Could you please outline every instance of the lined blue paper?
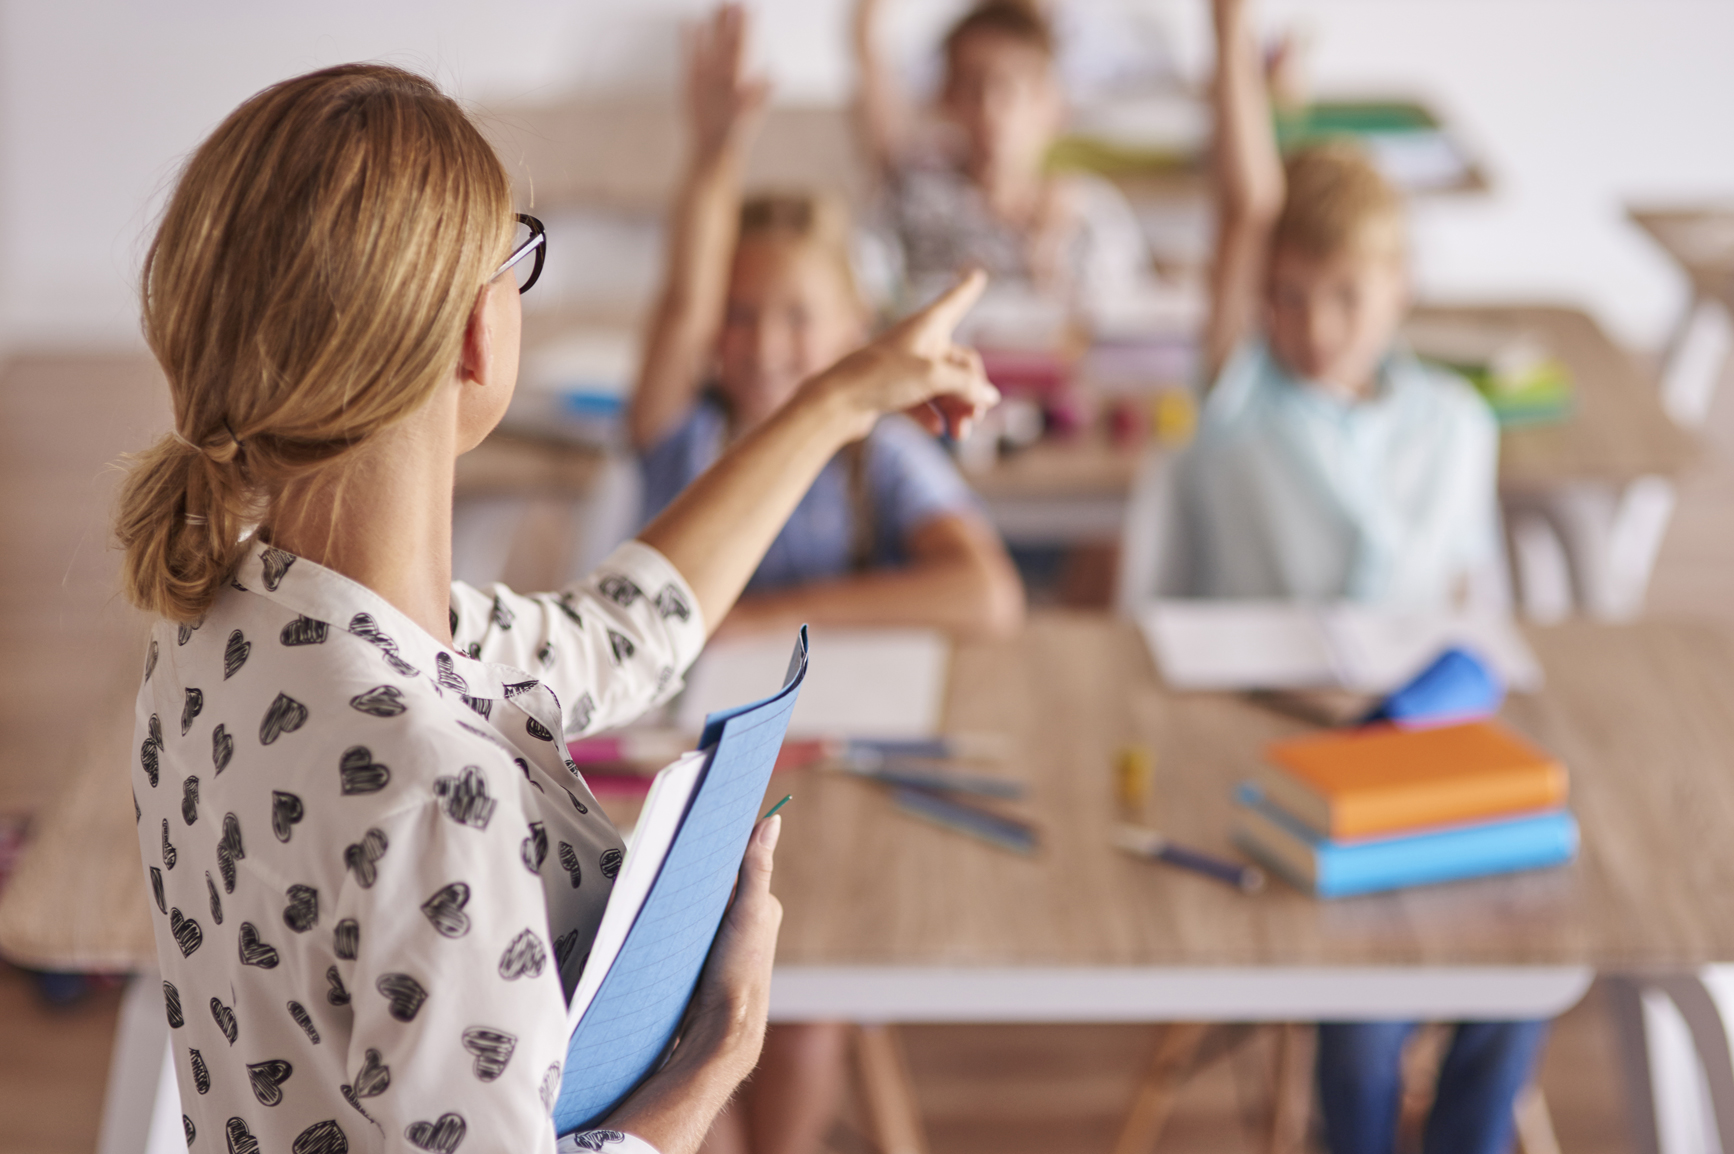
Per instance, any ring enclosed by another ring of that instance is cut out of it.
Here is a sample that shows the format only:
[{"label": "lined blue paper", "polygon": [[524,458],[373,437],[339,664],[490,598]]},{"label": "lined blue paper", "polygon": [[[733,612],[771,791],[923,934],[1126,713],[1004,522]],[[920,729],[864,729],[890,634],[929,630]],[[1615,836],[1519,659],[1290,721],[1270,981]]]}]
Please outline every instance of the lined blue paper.
[{"label": "lined blue paper", "polygon": [[557,1135],[595,1126],[662,1063],[676,1037],[726,908],[807,668],[807,631],[802,627],[783,689],[765,701],[708,716],[701,744],[711,755],[675,839],[619,954],[571,1036],[554,1118]]}]

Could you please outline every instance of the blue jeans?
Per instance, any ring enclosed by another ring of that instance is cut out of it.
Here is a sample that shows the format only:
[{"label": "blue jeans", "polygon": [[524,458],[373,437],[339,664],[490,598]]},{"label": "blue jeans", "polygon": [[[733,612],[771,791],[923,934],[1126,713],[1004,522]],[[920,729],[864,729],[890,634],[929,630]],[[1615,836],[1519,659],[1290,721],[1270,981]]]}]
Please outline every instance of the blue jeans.
[{"label": "blue jeans", "polygon": [[[1513,1102],[1531,1075],[1550,1023],[1544,1021],[1458,1023],[1440,1071],[1434,1104],[1426,1124],[1422,1150],[1428,1154],[1509,1154],[1514,1138]],[[1393,1154],[1402,1089],[1400,1063],[1403,1046],[1418,1024],[1413,1022],[1324,1023],[1319,1026],[1318,1075],[1327,1141],[1331,1154]]]}]

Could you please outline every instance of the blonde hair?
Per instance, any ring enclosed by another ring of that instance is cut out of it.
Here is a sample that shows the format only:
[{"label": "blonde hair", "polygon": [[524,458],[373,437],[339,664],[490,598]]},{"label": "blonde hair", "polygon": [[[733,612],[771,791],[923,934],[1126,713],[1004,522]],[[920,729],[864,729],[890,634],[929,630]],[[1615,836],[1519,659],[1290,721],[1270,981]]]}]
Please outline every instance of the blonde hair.
[{"label": "blonde hair", "polygon": [[745,197],[740,208],[737,244],[767,240],[811,246],[834,268],[850,302],[859,308],[865,308],[851,258],[851,223],[848,209],[838,197],[829,194],[797,192],[762,192]]},{"label": "blonde hair", "polygon": [[513,226],[510,184],[498,159],[459,106],[422,76],[383,65],[353,64],[318,71],[268,87],[236,108],[195,152],[182,171],[144,262],[141,280],[143,333],[169,381],[176,430],[130,460],[116,518],[127,598],[141,608],[184,623],[201,617],[235,569],[251,526],[267,537],[287,490],[315,476],[424,403],[460,360],[465,329],[478,294],[508,250]]},{"label": "blonde hair", "polygon": [[1272,234],[1272,248],[1290,247],[1312,258],[1330,257],[1346,251],[1369,250],[1400,257],[1406,252],[1403,200],[1358,146],[1346,141],[1333,141],[1301,149],[1286,160],[1286,198]]}]

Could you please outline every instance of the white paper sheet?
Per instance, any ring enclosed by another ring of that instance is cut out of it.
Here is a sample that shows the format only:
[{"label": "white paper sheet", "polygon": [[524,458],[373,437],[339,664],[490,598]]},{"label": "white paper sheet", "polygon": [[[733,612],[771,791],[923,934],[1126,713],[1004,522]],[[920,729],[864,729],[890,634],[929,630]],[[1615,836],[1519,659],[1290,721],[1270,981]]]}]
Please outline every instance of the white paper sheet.
[{"label": "white paper sheet", "polygon": [[1540,688],[1544,676],[1531,648],[1509,618],[1493,614],[1423,613],[1377,609],[1348,603],[1312,604],[1264,601],[1159,600],[1141,611],[1139,621],[1165,682],[1178,690],[1210,690],[1339,688],[1374,694],[1388,693],[1406,683],[1449,646],[1463,646],[1485,660],[1510,689],[1526,693]]},{"label": "white paper sheet", "polygon": [[650,891],[677,832],[707,757],[703,752],[694,751],[683,754],[656,775],[629,840],[621,870],[614,883],[589,958],[568,1006],[568,1034],[573,1030],[594,997],[617,956]]},{"label": "white paper sheet", "polygon": [[[950,642],[939,632],[911,629],[849,630],[812,630],[812,665],[790,722],[790,737],[842,737],[892,739],[932,737],[939,731],[950,653]],[[780,634],[727,640],[709,645],[691,670],[677,709],[677,724],[684,730],[698,732],[707,713],[771,694],[781,685],[789,657],[786,636]]]}]

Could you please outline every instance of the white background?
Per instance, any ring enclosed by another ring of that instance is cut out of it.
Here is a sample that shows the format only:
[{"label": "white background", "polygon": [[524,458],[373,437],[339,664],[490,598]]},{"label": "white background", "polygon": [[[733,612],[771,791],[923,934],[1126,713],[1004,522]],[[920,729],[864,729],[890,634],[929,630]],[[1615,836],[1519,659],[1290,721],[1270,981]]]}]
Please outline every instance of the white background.
[{"label": "white background", "polygon": [[[11,346],[137,340],[132,280],[142,237],[180,158],[236,103],[271,80],[351,59],[378,58],[426,71],[467,100],[529,99],[576,87],[656,86],[672,83],[676,23],[704,6],[691,0],[471,0],[0,0],[0,340]],[[1492,195],[1431,203],[1417,213],[1418,274],[1424,295],[1459,299],[1553,298],[1584,303],[1626,341],[1649,346],[1662,340],[1681,300],[1683,281],[1621,214],[1627,200],[1684,200],[1734,193],[1734,3],[1709,0],[1267,0],[1261,13],[1268,26],[1299,20],[1311,31],[1314,86],[1322,92],[1418,93],[1430,97],[1479,151],[1495,184]],[[852,81],[846,48],[848,0],[759,0],[757,55],[787,101],[841,102]],[[1210,45],[1202,0],[1059,0],[1074,28],[1135,27],[1161,32],[1181,75],[1198,75]],[[950,0],[892,0],[893,41],[908,46],[908,68],[917,75],[925,65],[916,50],[957,6]]]}]

